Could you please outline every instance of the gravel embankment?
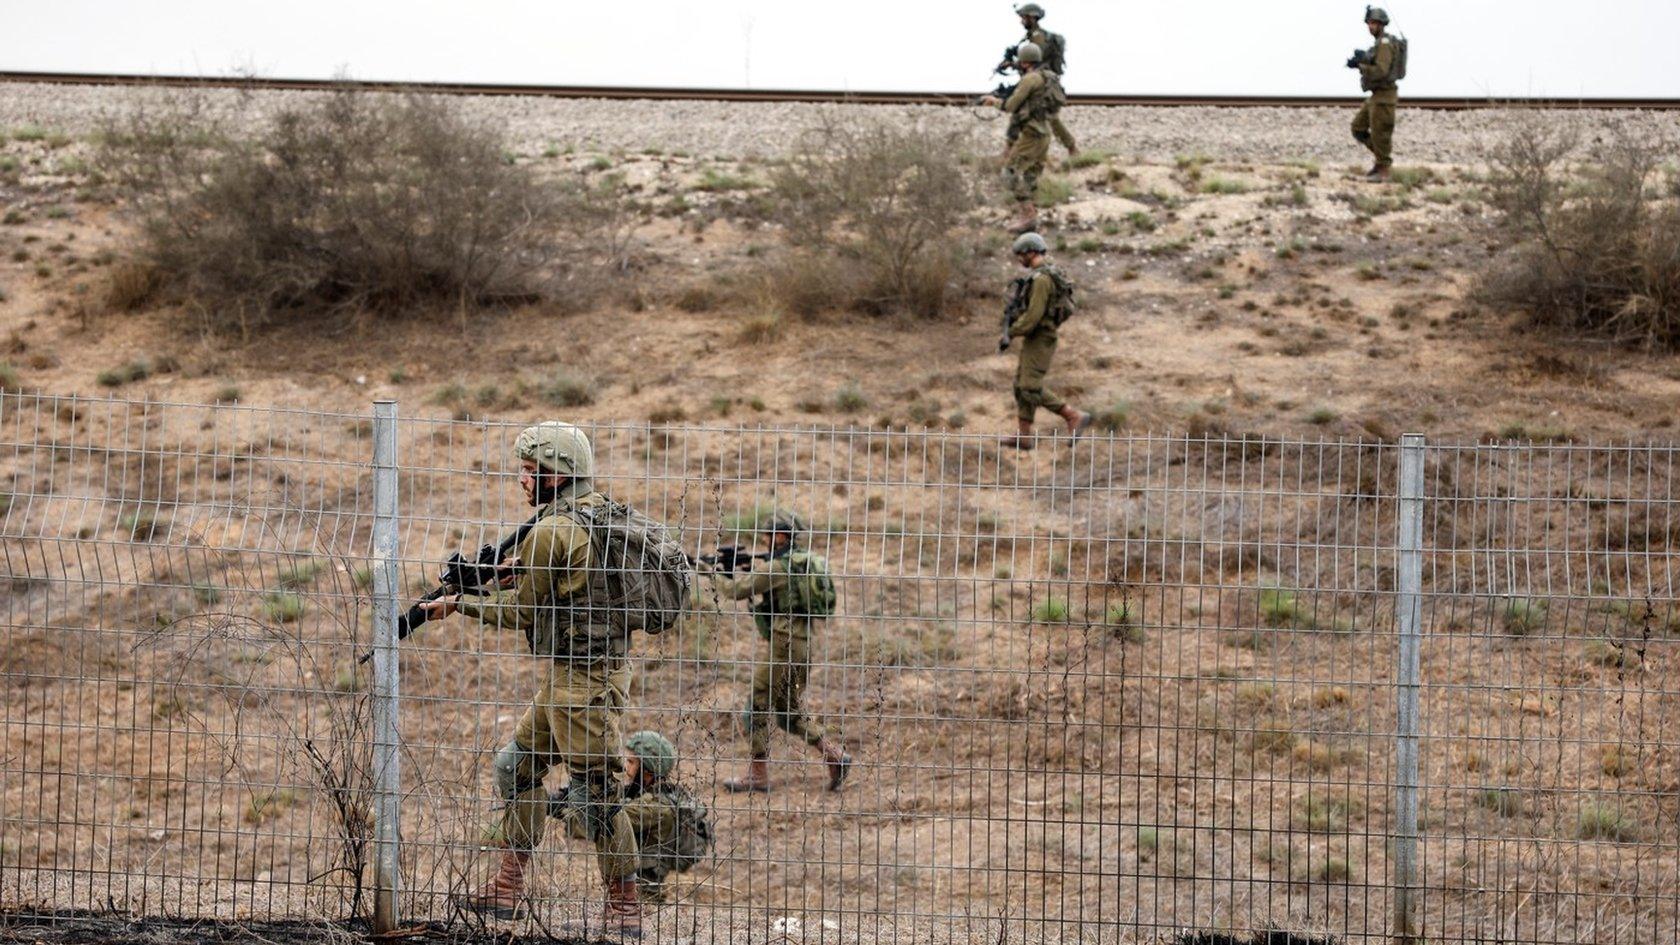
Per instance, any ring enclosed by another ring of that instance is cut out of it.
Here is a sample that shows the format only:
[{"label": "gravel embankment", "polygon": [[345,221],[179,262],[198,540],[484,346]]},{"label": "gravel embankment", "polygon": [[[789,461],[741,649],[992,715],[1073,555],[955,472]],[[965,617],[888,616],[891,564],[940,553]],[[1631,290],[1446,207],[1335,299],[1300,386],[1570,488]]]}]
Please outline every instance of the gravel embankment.
[{"label": "gravel embankment", "polygon": [[[802,130],[819,123],[825,116],[864,114],[975,134],[978,143],[1001,136],[1004,127],[986,110],[966,107],[584,100],[489,96],[459,100],[475,116],[508,126],[516,149],[535,152],[553,146],[605,151],[654,149],[718,157],[772,157],[784,152]],[[1178,154],[1202,153],[1220,160],[1271,162],[1303,159],[1356,163],[1366,157],[1346,132],[1352,109],[1072,107],[1064,116],[1084,145],[1147,161],[1167,160]],[[75,135],[89,134],[130,108],[163,105],[180,91],[117,87],[4,84],[0,86],[0,128],[33,125]],[[1403,104],[1396,152],[1404,163],[1477,163],[1491,134],[1514,117],[1513,110],[1443,112],[1405,111]],[[1578,121],[1592,135],[1620,128],[1680,138],[1680,112],[1594,111],[1554,111],[1559,121]],[[202,93],[211,111],[253,122],[287,99],[323,93],[209,90]]]}]

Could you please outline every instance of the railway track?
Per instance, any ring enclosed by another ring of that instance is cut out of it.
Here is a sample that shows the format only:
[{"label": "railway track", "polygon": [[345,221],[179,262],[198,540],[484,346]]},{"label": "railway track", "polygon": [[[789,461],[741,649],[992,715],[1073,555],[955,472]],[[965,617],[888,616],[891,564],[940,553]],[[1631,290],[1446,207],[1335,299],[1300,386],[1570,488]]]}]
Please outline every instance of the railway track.
[{"label": "railway track", "polygon": [[[571,86],[232,77],[2,71],[0,82],[76,85],[214,88],[244,88],[264,90],[317,91],[345,88],[374,91],[416,90],[434,94],[470,96],[519,96],[590,99],[702,100],[706,101],[961,105],[971,103],[977,93],[689,88],[620,86]],[[1358,97],[1312,96],[1242,96],[1071,94],[1071,104],[1086,106],[1277,108],[1347,107],[1359,103]],[[1405,98],[1407,108],[1447,110],[1523,107],[1563,109],[1680,110],[1680,98],[1539,98],[1483,99],[1440,97]]]}]

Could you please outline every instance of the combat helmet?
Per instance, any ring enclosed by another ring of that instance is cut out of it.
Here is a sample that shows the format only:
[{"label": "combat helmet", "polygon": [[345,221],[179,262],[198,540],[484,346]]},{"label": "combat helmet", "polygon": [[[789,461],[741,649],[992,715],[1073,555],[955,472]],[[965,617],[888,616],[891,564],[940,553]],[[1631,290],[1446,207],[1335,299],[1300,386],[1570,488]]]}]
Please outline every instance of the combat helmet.
[{"label": "combat helmet", "polygon": [[677,752],[672,742],[660,733],[648,730],[632,733],[625,741],[627,750],[639,759],[641,764],[658,779],[664,779],[670,776],[677,764]]},{"label": "combat helmet", "polygon": [[1012,252],[1016,255],[1021,255],[1029,253],[1049,253],[1048,244],[1041,235],[1035,232],[1027,232],[1018,237],[1014,242]]},{"label": "combat helmet", "polygon": [[1016,54],[1017,61],[1023,63],[1041,63],[1043,59],[1043,51],[1036,43],[1024,42],[1017,47]]},{"label": "combat helmet", "polygon": [[1384,8],[1372,6],[1367,6],[1364,19],[1365,22],[1378,22],[1385,26],[1390,25],[1390,16]]},{"label": "combat helmet", "polygon": [[591,444],[586,434],[577,426],[560,421],[547,421],[523,430],[515,440],[513,451],[518,459],[531,461],[547,472],[568,476],[575,482],[586,482],[592,478],[594,458]]},{"label": "combat helmet", "polygon": [[792,544],[798,544],[804,536],[806,529],[806,524],[800,516],[791,512],[777,512],[767,523],[762,526],[761,531],[767,534],[789,534]]},{"label": "combat helmet", "polygon": [[1031,16],[1040,19],[1044,18],[1046,14],[1043,7],[1035,3],[1028,3],[1016,8],[1015,11],[1019,16]]}]

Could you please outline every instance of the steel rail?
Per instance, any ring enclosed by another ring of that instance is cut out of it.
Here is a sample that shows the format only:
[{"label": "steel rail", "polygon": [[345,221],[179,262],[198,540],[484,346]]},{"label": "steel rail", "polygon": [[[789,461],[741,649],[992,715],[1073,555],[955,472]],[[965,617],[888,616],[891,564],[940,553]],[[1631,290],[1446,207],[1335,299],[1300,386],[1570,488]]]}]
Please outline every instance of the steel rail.
[{"label": "steel rail", "polygon": [[[345,88],[368,91],[418,91],[433,94],[472,96],[516,96],[585,99],[756,102],[961,105],[973,103],[977,93],[645,87],[633,86],[577,86],[202,76],[0,71],[0,82],[77,85],[144,86],[175,88],[239,88],[287,91],[326,91]],[[1280,108],[1350,107],[1362,101],[1356,96],[1286,96],[1073,94],[1070,103],[1081,106]],[[1619,110],[1680,110],[1680,98],[1520,98],[1409,97],[1404,100],[1407,107],[1439,110],[1468,110],[1494,108],[1600,109]]]}]

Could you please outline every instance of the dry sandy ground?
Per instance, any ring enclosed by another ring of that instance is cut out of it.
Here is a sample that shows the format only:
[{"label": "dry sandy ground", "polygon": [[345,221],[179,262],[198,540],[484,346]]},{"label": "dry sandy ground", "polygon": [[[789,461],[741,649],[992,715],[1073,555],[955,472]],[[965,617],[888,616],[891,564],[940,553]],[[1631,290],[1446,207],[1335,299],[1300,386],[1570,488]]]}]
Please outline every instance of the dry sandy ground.
[{"label": "dry sandy ground", "polygon": [[[785,766],[779,794],[739,800],[714,789],[740,760],[732,722],[757,641],[727,607],[644,647],[635,719],[680,734],[691,780],[720,811],[720,861],[684,881],[674,937],[706,941],[1150,940],[1180,927],[1245,928],[1273,922],[1376,940],[1386,934],[1393,766],[1392,506],[1395,434],[1583,441],[1667,439],[1680,373],[1675,357],[1555,339],[1466,301],[1466,286],[1490,261],[1477,169],[1448,163],[1409,167],[1417,186],[1367,187],[1308,147],[1194,161],[1208,128],[1184,139],[1162,133],[1159,161],[1111,157],[1074,171],[1050,232],[1089,300],[1065,334],[1054,383],[1121,429],[1233,433],[1234,441],[1126,438],[1003,456],[984,434],[1007,425],[1010,363],[993,352],[995,296],[942,320],[831,318],[786,322],[771,341],[743,342],[744,303],[684,304],[758,264],[776,236],[741,210],[741,194],[696,190],[705,168],[756,180],[760,164],[657,153],[548,153],[546,129],[518,159],[566,169],[604,159],[657,200],[689,205],[644,227],[638,279],[579,315],[544,307],[460,320],[287,330],[250,342],[198,337],[170,312],[109,314],[90,301],[129,239],[119,212],[99,199],[83,142],[12,139],[0,152],[17,163],[0,184],[0,328],[18,387],[106,394],[97,375],[141,359],[153,370],[112,390],[126,401],[276,405],[314,414],[13,400],[5,425],[9,618],[3,658],[6,782],[0,900],[235,916],[343,911],[329,806],[308,784],[300,743],[329,744],[364,681],[342,668],[366,627],[356,576],[366,540],[367,403],[397,397],[424,463],[409,483],[406,587],[424,583],[427,560],[519,516],[495,471],[511,425],[553,411],[541,393],[558,375],[593,379],[597,398],[568,416],[621,423],[600,444],[615,487],[708,544],[769,500],[793,501],[822,522],[847,588],[813,694],[866,763],[850,791],[828,796],[809,767]],[[1677,920],[1674,646],[1667,518],[1673,456],[1647,451],[1542,454],[1479,449],[1440,454],[1430,481],[1445,499],[1427,609],[1424,913],[1432,938],[1530,941],[1672,941]],[[454,625],[427,631],[405,669],[414,912],[447,918],[444,894],[483,874],[484,759],[504,738],[533,669],[513,641]],[[591,886],[589,861],[558,839],[543,850],[544,921],[573,910]],[[263,617],[288,581],[311,601],[295,624]],[[860,428],[834,437],[737,430],[792,422]],[[1244,442],[1249,433],[1367,440],[1345,447]],[[121,518],[141,498],[169,511],[154,533]],[[1608,799],[1625,818],[1591,834],[1581,819]],[[89,451],[103,435],[146,438],[135,453]],[[1533,596],[1555,602],[1514,624],[1509,603]],[[45,97],[0,113],[46,123]],[[1068,601],[1071,623],[1041,619],[1047,596]],[[1276,121],[1268,133],[1300,143],[1318,133]],[[1282,599],[1267,586],[1318,588]]]}]

